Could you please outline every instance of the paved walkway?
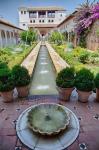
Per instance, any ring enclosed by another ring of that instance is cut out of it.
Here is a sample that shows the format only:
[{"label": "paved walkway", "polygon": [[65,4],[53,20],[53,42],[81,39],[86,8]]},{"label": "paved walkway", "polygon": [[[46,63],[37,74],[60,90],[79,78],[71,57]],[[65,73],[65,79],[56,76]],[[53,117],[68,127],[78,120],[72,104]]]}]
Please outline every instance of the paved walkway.
[{"label": "paved walkway", "polygon": [[22,63],[21,65],[27,68],[29,72],[30,75],[32,75],[33,69],[34,71],[36,61],[38,54],[41,44],[41,42],[39,42],[31,52]]},{"label": "paved walkway", "polygon": [[64,68],[69,67],[69,65],[59,56],[48,42],[45,42],[45,44],[49,52],[51,58],[55,67],[57,74],[59,72]]},{"label": "paved walkway", "polygon": [[[19,147],[23,150],[28,150],[19,140],[16,134],[15,125],[16,122],[20,114],[27,108],[32,105],[40,103],[44,103],[51,102],[58,103],[64,105],[73,111],[77,116],[79,120],[80,124],[80,133],[78,138],[74,143],[74,144],[69,147],[68,150],[79,150],[79,144],[81,144],[85,143],[86,146],[88,150],[99,150],[99,119],[98,121],[99,113],[99,103],[93,102],[95,101],[91,101],[88,103],[81,103],[77,101],[77,96],[76,98],[75,95],[71,97],[71,101],[67,102],[60,101],[57,96],[31,96],[30,98],[26,99],[15,99],[13,103],[3,103],[1,97],[0,100],[0,150],[15,150],[15,148]],[[80,145],[83,146],[85,145]]]}]

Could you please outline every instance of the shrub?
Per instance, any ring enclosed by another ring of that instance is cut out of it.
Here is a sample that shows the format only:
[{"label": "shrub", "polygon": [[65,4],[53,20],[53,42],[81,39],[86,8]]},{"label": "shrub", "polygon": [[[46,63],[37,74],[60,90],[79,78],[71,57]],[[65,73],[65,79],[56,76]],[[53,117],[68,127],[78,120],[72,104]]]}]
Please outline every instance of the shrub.
[{"label": "shrub", "polygon": [[78,90],[85,91],[91,91],[93,89],[94,85],[94,77],[93,73],[89,70],[85,68],[82,69],[76,73],[75,85]]},{"label": "shrub", "polygon": [[7,63],[3,62],[0,62],[0,69],[8,68]]},{"label": "shrub", "polygon": [[31,42],[36,41],[37,41],[37,32],[34,30],[30,30],[26,31],[23,31],[20,35],[20,36],[22,40],[23,41],[27,43],[27,44],[31,44]]},{"label": "shrub", "polygon": [[30,76],[27,69],[24,67],[19,65],[15,65],[12,69],[12,73],[14,77],[15,85],[18,87],[25,86],[29,84],[30,82]]},{"label": "shrub", "polygon": [[74,75],[75,73],[74,68],[70,67],[72,68],[68,68],[68,67],[64,69],[59,72],[57,76],[56,81],[57,86],[61,87],[62,88],[70,88],[74,86]]},{"label": "shrub", "polygon": [[96,88],[98,88],[99,90],[99,73],[97,73],[94,80]]},{"label": "shrub", "polygon": [[8,68],[4,68],[6,69],[0,69],[0,90],[1,92],[13,90],[14,88],[14,81],[12,73]]},{"label": "shrub", "polygon": [[86,51],[81,54],[80,55],[78,58],[79,61],[84,64],[88,62],[89,58],[89,53]]},{"label": "shrub", "polygon": [[54,44],[61,45],[63,43],[64,37],[60,32],[56,31],[52,32],[52,33],[49,38],[50,41],[56,43]]},{"label": "shrub", "polygon": [[0,71],[0,81],[6,81],[8,78],[11,72],[9,69],[10,68],[3,68],[5,69],[1,68]]}]

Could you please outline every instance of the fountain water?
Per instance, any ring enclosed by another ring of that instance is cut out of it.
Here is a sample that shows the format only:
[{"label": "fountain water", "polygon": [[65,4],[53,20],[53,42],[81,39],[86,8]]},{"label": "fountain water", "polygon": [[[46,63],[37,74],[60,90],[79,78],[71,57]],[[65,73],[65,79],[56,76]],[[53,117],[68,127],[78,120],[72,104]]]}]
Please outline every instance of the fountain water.
[{"label": "fountain water", "polygon": [[45,46],[41,46],[37,60],[35,68],[33,75],[33,77],[30,90],[30,95],[47,95],[54,94],[52,95],[56,94],[54,95],[58,94],[56,89],[56,85],[55,80],[56,76],[55,69],[53,65],[47,49]]}]

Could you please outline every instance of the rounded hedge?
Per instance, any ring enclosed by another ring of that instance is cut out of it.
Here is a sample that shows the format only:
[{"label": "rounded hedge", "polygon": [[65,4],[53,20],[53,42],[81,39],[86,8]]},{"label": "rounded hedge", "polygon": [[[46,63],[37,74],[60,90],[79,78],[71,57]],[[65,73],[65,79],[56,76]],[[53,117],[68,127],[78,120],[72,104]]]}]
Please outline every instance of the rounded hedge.
[{"label": "rounded hedge", "polygon": [[76,88],[81,91],[92,91],[94,87],[94,77],[93,73],[88,69],[84,68],[82,69],[76,73],[75,84]]},{"label": "rounded hedge", "polygon": [[74,87],[75,77],[75,72],[74,68],[71,67],[71,68],[68,67],[64,69],[59,72],[56,78],[56,84],[58,87],[65,88],[70,88]]},{"label": "rounded hedge", "polygon": [[97,73],[94,80],[95,84],[95,87],[99,89],[99,73]]},{"label": "rounded hedge", "polygon": [[16,84],[14,85],[19,87],[28,85],[30,82],[30,76],[27,69],[24,67],[19,65],[15,65],[12,69],[12,73],[14,78],[15,83]]},{"label": "rounded hedge", "polygon": [[3,69],[0,69],[0,90],[1,92],[5,92],[8,91],[13,90],[15,85],[13,76],[11,71],[7,68]]}]

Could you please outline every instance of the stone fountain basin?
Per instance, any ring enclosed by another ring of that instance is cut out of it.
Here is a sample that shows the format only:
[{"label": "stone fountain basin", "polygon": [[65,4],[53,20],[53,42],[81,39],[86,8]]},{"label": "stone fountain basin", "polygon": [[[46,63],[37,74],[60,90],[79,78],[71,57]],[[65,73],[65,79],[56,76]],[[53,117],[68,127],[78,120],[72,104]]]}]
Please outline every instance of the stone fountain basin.
[{"label": "stone fountain basin", "polygon": [[53,135],[57,134],[66,129],[66,128],[69,124],[70,119],[69,114],[61,105],[55,104],[41,104],[37,105],[34,105],[36,106],[32,108],[28,113],[28,125],[31,130],[32,128],[32,131],[38,133],[42,135]]}]

